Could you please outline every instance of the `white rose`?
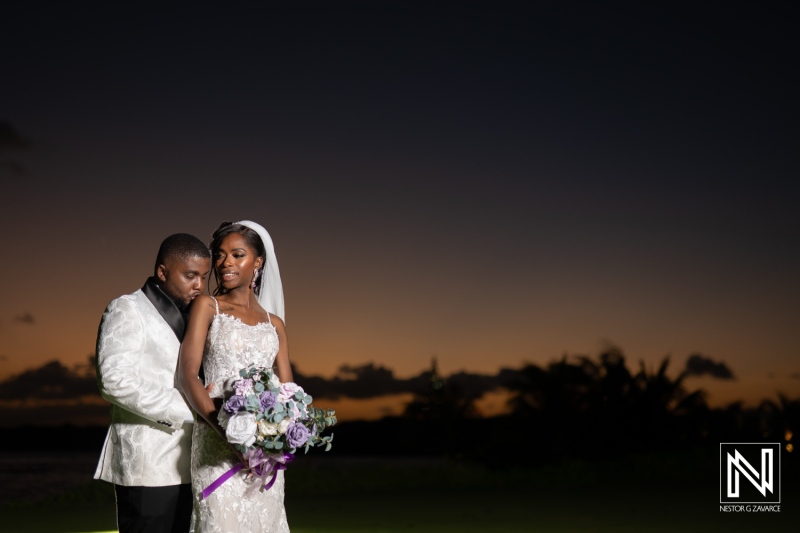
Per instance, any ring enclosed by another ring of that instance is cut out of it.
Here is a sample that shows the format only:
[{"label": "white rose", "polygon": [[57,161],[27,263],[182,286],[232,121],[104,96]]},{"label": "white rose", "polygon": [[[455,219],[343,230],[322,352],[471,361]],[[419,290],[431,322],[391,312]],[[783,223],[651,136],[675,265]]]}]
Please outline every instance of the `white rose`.
[{"label": "white rose", "polygon": [[277,425],[269,422],[265,419],[261,419],[263,420],[258,421],[258,428],[260,436],[273,436],[278,434]]},{"label": "white rose", "polygon": [[249,447],[255,442],[257,429],[258,429],[254,413],[243,411],[235,414],[229,419],[226,431],[226,435],[229,442],[236,444],[241,444]]},{"label": "white rose", "polygon": [[218,417],[217,417],[220,424],[223,429],[227,428],[228,423],[230,419],[230,414],[223,408],[219,410]]},{"label": "white rose", "polygon": [[275,373],[271,373],[268,382],[268,387],[271,389],[279,388],[281,385],[280,379],[278,377]]},{"label": "white rose", "polygon": [[291,399],[292,401],[296,392],[300,391],[304,393],[303,389],[294,382],[286,382],[288,383],[281,384],[279,393],[278,394],[278,401],[285,402]]},{"label": "white rose", "polygon": [[285,434],[286,431],[291,423],[291,421],[289,418],[285,418],[277,424],[277,430],[279,434]]}]

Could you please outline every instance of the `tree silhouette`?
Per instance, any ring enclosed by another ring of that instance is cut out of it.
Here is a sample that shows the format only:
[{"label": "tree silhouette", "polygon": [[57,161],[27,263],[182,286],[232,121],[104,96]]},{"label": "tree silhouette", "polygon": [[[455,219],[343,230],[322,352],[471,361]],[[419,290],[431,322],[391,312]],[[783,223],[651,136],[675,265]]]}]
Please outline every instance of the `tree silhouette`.
[{"label": "tree silhouette", "polygon": [[471,418],[476,418],[481,415],[475,404],[481,394],[465,394],[459,385],[450,383],[439,374],[437,358],[433,357],[431,364],[431,370],[424,375],[425,381],[425,386],[415,393],[414,399],[405,406],[404,416],[418,420],[453,421]]},{"label": "tree silhouette", "polygon": [[687,392],[683,385],[688,372],[682,371],[675,380],[668,376],[669,357],[665,357],[655,372],[649,372],[642,362],[635,376],[628,370],[622,350],[612,347],[600,355],[598,362],[582,355],[569,362],[566,356],[543,369],[535,365],[526,365],[520,372],[520,378],[510,385],[513,394],[510,405],[514,417],[526,422],[530,434],[537,432],[549,439],[550,445],[540,444],[539,449],[544,454],[595,455],[607,456],[612,454],[672,447],[683,442],[695,441],[707,434],[708,409],[703,391]]},{"label": "tree silhouette", "polygon": [[800,452],[794,448],[800,436],[800,399],[791,400],[783,394],[779,393],[777,402],[770,400],[763,400],[758,408],[760,415],[759,419],[761,432],[764,439],[775,442],[782,442],[787,452]]}]

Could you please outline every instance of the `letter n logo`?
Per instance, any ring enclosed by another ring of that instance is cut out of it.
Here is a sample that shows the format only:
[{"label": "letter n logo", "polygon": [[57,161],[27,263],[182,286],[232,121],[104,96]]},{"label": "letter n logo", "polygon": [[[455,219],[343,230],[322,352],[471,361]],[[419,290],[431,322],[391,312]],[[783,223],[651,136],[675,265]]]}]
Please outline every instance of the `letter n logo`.
[{"label": "letter n logo", "polygon": [[780,503],[780,459],[781,447],[780,443],[720,443],[720,503]]}]

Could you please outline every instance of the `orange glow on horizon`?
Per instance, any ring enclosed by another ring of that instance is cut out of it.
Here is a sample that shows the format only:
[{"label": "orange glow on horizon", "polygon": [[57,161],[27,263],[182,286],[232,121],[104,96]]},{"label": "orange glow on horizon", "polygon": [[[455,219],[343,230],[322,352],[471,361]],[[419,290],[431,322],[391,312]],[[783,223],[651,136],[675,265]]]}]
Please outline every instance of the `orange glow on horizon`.
[{"label": "orange glow on horizon", "polygon": [[409,392],[404,394],[390,395],[375,398],[363,399],[341,398],[336,400],[324,399],[314,400],[314,405],[320,408],[335,409],[338,421],[354,421],[358,420],[369,421],[377,420],[387,416],[401,416],[405,407],[414,397]]}]

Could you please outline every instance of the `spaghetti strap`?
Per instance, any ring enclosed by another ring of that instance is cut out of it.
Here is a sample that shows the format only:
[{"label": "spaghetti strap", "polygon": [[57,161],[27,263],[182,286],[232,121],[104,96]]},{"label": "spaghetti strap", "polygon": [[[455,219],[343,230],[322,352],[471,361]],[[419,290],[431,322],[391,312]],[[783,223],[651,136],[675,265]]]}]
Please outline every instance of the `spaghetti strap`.
[{"label": "spaghetti strap", "polygon": [[268,318],[268,322],[271,326],[271,320],[270,313],[271,312],[267,311]]},{"label": "spaghetti strap", "polygon": [[212,299],[214,300],[216,308],[216,314],[219,314],[219,307],[217,299],[215,297],[211,296]]}]

